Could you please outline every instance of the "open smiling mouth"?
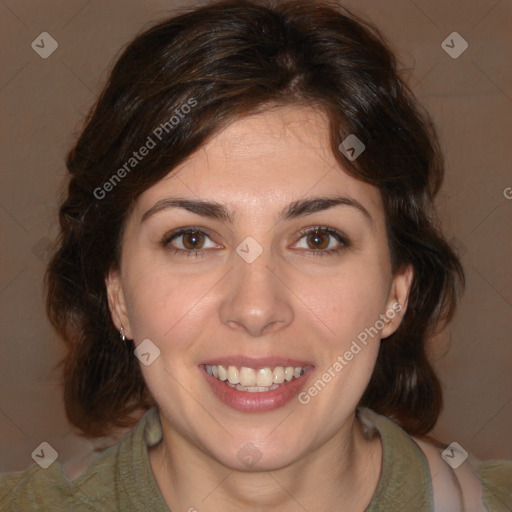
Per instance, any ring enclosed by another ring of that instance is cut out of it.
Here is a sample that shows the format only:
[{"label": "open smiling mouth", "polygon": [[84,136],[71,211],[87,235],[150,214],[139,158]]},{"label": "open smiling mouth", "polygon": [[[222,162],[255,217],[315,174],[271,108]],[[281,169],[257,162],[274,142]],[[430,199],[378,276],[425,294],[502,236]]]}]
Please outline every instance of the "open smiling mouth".
[{"label": "open smiling mouth", "polygon": [[263,412],[276,409],[286,404],[299,393],[313,367],[309,365],[301,366],[268,366],[255,368],[246,366],[203,364],[199,367],[215,395],[225,404],[235,409],[245,412]]}]

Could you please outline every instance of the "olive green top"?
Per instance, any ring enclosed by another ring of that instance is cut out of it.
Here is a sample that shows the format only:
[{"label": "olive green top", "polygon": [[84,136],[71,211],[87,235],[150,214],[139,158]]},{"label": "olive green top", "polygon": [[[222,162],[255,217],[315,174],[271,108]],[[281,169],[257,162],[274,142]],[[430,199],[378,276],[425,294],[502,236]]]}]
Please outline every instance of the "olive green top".
[{"label": "olive green top", "polygon": [[[35,463],[23,471],[0,474],[0,510],[4,512],[32,511],[73,512],[92,511],[126,512],[133,511],[169,512],[152,472],[147,448],[156,444],[163,438],[157,409],[154,407],[145,413],[132,430],[116,444],[103,452],[82,474],[70,482],[63,473],[61,464],[56,460],[45,470]],[[365,512],[385,512],[396,511],[433,512],[432,484],[428,463],[423,453],[411,437],[392,420],[372,412],[375,425],[381,435],[383,450],[383,464],[380,479],[372,500]],[[500,460],[481,462],[470,456],[482,483],[484,503],[489,512],[512,512],[512,461]]]}]

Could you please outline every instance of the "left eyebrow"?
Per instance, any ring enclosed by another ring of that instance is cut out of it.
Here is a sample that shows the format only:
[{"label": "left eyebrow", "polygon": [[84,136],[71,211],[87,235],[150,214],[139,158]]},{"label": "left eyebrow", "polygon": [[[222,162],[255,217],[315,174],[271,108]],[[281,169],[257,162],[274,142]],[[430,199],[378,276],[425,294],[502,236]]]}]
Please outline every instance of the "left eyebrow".
[{"label": "left eyebrow", "polygon": [[[365,218],[373,228],[374,220],[366,208],[358,201],[347,196],[339,195],[334,196],[310,198],[295,201],[286,206],[281,212],[278,218],[279,221],[294,219],[332,208],[336,206],[348,206],[354,208],[365,216]],[[180,208],[202,216],[225,222],[233,223],[235,215],[223,205],[214,201],[207,201],[188,198],[167,198],[159,201],[143,214],[141,219],[141,223],[151,216],[161,211],[172,208]]]},{"label": "left eyebrow", "polygon": [[312,214],[317,212],[326,210],[336,206],[348,206],[354,208],[364,215],[365,218],[373,228],[374,220],[369,212],[360,202],[353,198],[341,195],[334,195],[336,196],[326,197],[310,198],[293,202],[283,210],[279,218],[281,220],[285,220],[292,219]]}]

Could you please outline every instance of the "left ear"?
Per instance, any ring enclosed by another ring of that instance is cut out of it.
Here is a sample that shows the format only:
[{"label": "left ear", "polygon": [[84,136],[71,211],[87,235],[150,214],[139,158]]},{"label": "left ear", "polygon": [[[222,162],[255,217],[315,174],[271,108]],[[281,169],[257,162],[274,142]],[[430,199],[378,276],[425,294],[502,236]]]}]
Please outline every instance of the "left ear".
[{"label": "left ear", "polygon": [[383,314],[389,319],[386,322],[381,334],[381,339],[387,338],[397,330],[400,325],[407,310],[408,300],[410,290],[414,274],[413,265],[408,265],[400,270],[394,275],[390,290],[385,312]]}]

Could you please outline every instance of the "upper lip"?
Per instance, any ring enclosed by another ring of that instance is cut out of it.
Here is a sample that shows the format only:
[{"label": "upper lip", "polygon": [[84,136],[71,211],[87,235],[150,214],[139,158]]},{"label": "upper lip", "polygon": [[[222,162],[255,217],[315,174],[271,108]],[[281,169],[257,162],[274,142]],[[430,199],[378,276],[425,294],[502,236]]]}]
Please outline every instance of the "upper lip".
[{"label": "upper lip", "polygon": [[309,361],[295,359],[284,357],[265,357],[259,358],[243,356],[227,356],[225,357],[221,357],[211,358],[199,364],[202,365],[215,365],[230,366],[255,368],[274,367],[280,366],[287,367],[291,366],[294,367],[301,367],[314,366]]}]

